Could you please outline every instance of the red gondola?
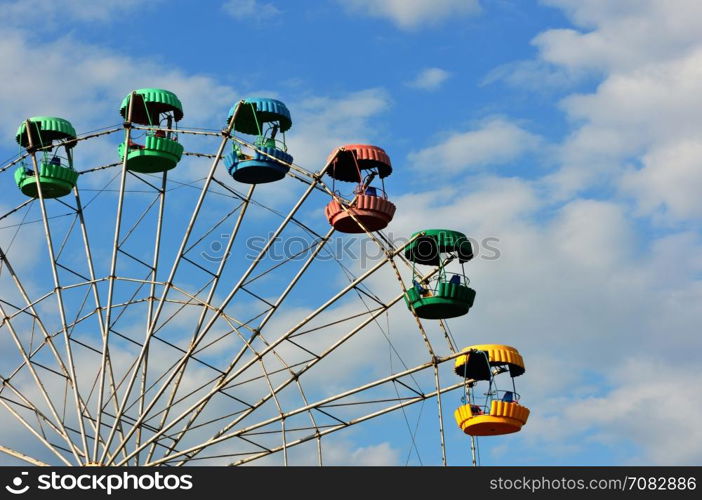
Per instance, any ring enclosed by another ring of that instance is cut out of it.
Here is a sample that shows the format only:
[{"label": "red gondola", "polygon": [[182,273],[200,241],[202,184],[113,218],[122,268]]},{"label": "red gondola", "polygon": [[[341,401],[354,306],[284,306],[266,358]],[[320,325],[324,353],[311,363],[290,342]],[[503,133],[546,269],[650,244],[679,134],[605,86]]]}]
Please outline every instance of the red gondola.
[{"label": "red gondola", "polygon": [[[326,206],[325,213],[331,225],[337,230],[344,233],[358,233],[378,231],[386,227],[392,219],[396,208],[394,204],[388,200],[384,187],[383,179],[392,173],[392,168],[389,156],[382,148],[370,145],[355,144],[343,146],[332,154],[331,163],[327,172],[335,181],[355,182],[354,197],[350,202],[336,197]],[[370,185],[377,176],[381,181],[381,187]]]}]

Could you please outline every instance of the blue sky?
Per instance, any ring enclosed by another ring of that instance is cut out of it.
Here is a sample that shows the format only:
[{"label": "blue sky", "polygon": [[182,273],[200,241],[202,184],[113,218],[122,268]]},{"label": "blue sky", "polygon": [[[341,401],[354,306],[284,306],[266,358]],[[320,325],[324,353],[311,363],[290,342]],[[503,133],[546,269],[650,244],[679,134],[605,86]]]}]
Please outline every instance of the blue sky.
[{"label": "blue sky", "polygon": [[[399,210],[389,230],[396,238],[433,225],[454,228],[477,238],[499,238],[500,259],[477,258],[467,267],[479,296],[471,313],[450,323],[460,345],[491,342],[516,345],[528,365],[519,390],[533,414],[522,434],[480,441],[483,464],[700,464],[702,435],[695,418],[702,410],[699,398],[690,397],[702,383],[699,372],[702,278],[700,110],[702,39],[695,22],[702,10],[695,0],[333,0],[284,2],[273,0],[91,2],[67,0],[61,8],[47,1],[0,1],[1,51],[4,77],[0,83],[0,155],[15,155],[14,130],[26,116],[55,114],[70,119],[79,132],[119,123],[117,108],[122,97],[135,87],[164,87],[177,93],[185,105],[184,127],[220,128],[232,103],[245,96],[267,95],[286,101],[294,118],[288,145],[298,164],[316,171],[330,151],[343,143],[368,142],[380,145],[391,155],[395,171],[385,183]],[[339,463],[405,463],[408,452],[407,430],[401,420],[387,420],[387,426],[352,434],[335,449]],[[468,463],[469,441],[456,430],[447,409],[449,458],[456,464]],[[435,428],[425,413],[418,443],[424,463],[438,463]],[[273,204],[293,202],[298,192],[278,186],[268,192]],[[110,161],[111,147],[87,149],[82,161]],[[22,200],[14,193],[0,199],[4,209]],[[412,326],[399,318],[394,331]],[[435,419],[434,406],[422,410]]]}]

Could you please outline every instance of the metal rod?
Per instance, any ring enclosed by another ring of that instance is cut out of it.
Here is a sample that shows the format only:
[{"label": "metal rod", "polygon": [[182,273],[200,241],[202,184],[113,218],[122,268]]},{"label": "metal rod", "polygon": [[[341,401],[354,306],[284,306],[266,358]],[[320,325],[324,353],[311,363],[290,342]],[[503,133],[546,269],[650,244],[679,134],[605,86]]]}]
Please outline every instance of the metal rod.
[{"label": "metal rod", "polygon": [[[242,357],[247,347],[242,348],[229,366],[221,380],[210,392],[187,410],[189,412],[194,410],[203,403],[207,403],[216,392],[250,367],[293,333],[301,328],[324,310],[337,301],[362,281],[383,266],[388,257],[385,258],[343,289],[281,337],[272,343],[260,354],[247,362],[235,372],[231,373],[238,361]],[[226,306],[231,298],[248,276],[253,269],[253,263],[240,279],[238,283],[217,311],[221,312]],[[184,413],[163,428],[162,432],[166,431],[188,415]],[[259,254],[259,261],[262,254],[268,250],[272,241],[278,236],[278,232],[272,236]],[[216,314],[208,323],[204,330],[200,335],[200,339],[212,325],[219,314]],[[283,223],[286,224],[295,212],[294,208]],[[398,252],[415,240],[411,239],[400,248]],[[156,440],[161,433],[156,433],[150,440]],[[155,403],[158,394],[150,403],[151,408]],[[189,350],[193,350],[198,346],[194,343]],[[296,206],[297,208],[304,199],[304,195]]]},{"label": "metal rod", "polygon": [[[192,214],[167,280],[152,320],[152,324],[147,327],[144,343],[135,363],[134,369],[127,385],[116,419],[119,420],[127,403],[136,379],[140,365],[143,360],[156,324],[160,315],[168,293],[172,284],[185,248],[191,234],[220,159],[229,138],[230,133],[241,107],[243,100],[238,103],[226,128],[222,133],[222,140],[219,147]],[[103,462],[107,457],[110,446],[114,438],[114,426],[107,439],[106,446],[99,462]],[[128,437],[119,444],[119,449],[123,448],[126,443],[143,419],[142,414],[133,427],[128,433]]]},{"label": "metal rod", "polygon": [[[97,419],[97,434],[94,444],[92,458],[93,462],[99,463],[98,459],[99,451],[98,447],[100,440],[102,412],[104,395],[105,377],[109,345],[109,334],[111,326],[111,319],[119,244],[125,191],[129,150],[134,103],[136,92],[132,91],[130,96],[124,125],[125,137],[123,150],[122,167],[120,178],[115,227],[108,280],[108,289],[107,304],[104,328],[102,332],[103,342],[102,357],[100,367],[97,406],[98,410]],[[112,429],[116,430],[121,416],[118,411]],[[105,443],[105,452],[106,454],[112,440],[108,439]]]},{"label": "metal rod", "polygon": [[443,319],[439,319],[438,323],[439,323],[441,329],[448,346],[450,352],[454,354],[457,350],[457,347],[455,346],[453,341],[449,333],[448,327]]},{"label": "metal rod", "polygon": [[[152,265],[152,278],[153,282],[150,287],[148,301],[148,308],[146,324],[147,329],[151,326],[155,296],[155,282],[157,278],[163,220],[165,201],[167,178],[167,170],[162,173],[162,184],[159,193],[159,205],[156,234],[154,239],[154,243]],[[143,365],[140,389],[139,408],[139,414],[143,413],[144,405],[144,396],[147,382],[149,354],[147,349]],[[137,446],[141,443],[142,433],[142,428],[140,427],[137,432],[136,441]],[[137,453],[134,464],[138,465],[140,457]]]},{"label": "metal rod", "polygon": [[[323,430],[318,433],[321,437],[346,428],[386,414],[439,395],[456,389],[460,387],[463,383],[458,383],[414,398],[352,420]],[[278,447],[255,455],[250,456],[229,465],[239,465],[250,462],[271,454],[279,452],[282,447]],[[312,434],[306,437],[286,444],[289,448],[303,443],[315,438],[317,434]]]},{"label": "metal rod", "polygon": [[[275,389],[276,393],[281,391],[286,387],[294,380],[299,381],[300,376],[310,369],[318,362],[323,359],[374,320],[403,298],[404,293],[399,295],[392,300],[384,307],[377,310],[362,322],[325,350],[321,355],[314,358]],[[214,437],[219,437],[237,424],[266,402],[270,397],[264,397],[252,407],[246,410],[217,433]],[[425,278],[429,278],[438,271],[434,270],[429,273]],[[410,241],[405,244],[408,245],[413,241]],[[400,252],[402,248],[395,251]],[[291,332],[287,333],[288,338]]]},{"label": "metal rod", "polygon": [[[0,302],[0,312],[22,356],[24,364],[27,366],[32,376],[47,404],[52,415],[56,420],[56,424],[61,427],[61,435],[64,437],[76,460],[80,463],[79,452],[68,436],[68,432],[54,405],[45,389],[21,343],[18,336],[11,323]],[[43,324],[33,306],[31,306],[31,310],[34,317],[44,338],[58,364],[64,373],[65,377],[68,378],[68,371],[64,364],[62,359],[57,350],[50,335]],[[4,262],[6,268],[13,278],[15,284],[26,303],[31,303],[29,298],[7,257],[0,247],[0,261]]]},{"label": "metal rod", "polygon": [[[303,401],[307,405],[309,403],[301,384],[292,369],[276,351],[272,349],[272,352],[279,361],[284,366],[284,370],[277,370],[272,373],[282,371],[288,371],[295,380]],[[173,446],[177,445],[185,434],[192,428],[194,423],[205,406],[200,406],[191,416],[187,423],[177,436]],[[280,405],[277,403],[278,399],[276,395],[278,391],[272,388],[269,379],[271,372],[267,371],[263,365],[262,367],[264,375],[256,378],[265,378],[271,392],[270,395],[276,399],[276,403],[280,410]],[[240,334],[243,342],[247,345],[254,355],[259,355],[246,339]],[[316,419],[311,409],[308,413],[313,427],[317,427]],[[263,341],[265,345],[270,345],[263,336],[259,334],[259,338]],[[185,458],[182,463],[187,462],[190,458]],[[321,452],[320,454],[320,461],[321,459]]]},{"label": "metal rod", "polygon": [[[215,294],[230,253],[239,230],[254,192],[256,184],[252,184],[245,199],[242,204],[237,219],[231,232],[224,250],[223,256],[211,284],[205,303],[210,304]],[[168,416],[173,405],[174,400],[187,365],[187,360],[179,370],[178,374],[167,403],[165,407],[166,409],[159,425],[159,428],[163,426]],[[208,309],[203,307],[197,323],[191,343],[196,340],[196,335],[203,323],[207,313]],[[155,448],[155,442],[150,449],[147,458],[147,462],[152,459]],[[175,447],[178,441],[172,446]]]},{"label": "metal rod", "polygon": [[[92,252],[89,241],[87,228],[85,222],[82,204],[77,186],[75,186],[74,193],[77,213],[80,224],[86,258],[90,279],[89,283],[93,294],[96,309],[94,312],[98,317],[98,321],[101,332],[105,331],[105,327],[100,298],[96,280]],[[108,349],[106,355],[110,387],[113,395],[110,399],[117,405],[116,396],[116,390],[113,370]],[[99,431],[100,425],[100,415],[103,407],[99,406],[95,422],[95,445],[100,439],[100,435]],[[123,433],[121,423],[119,426],[119,433]]]},{"label": "metal rod", "polygon": [[[348,205],[332,190],[321,180],[320,185],[336,200],[344,212],[351,217],[358,226],[362,228],[367,235],[382,249],[386,251],[384,246],[376,237],[362,222],[351,209],[357,198],[357,194],[354,198]],[[412,307],[410,310],[413,316],[424,341],[426,347],[431,357],[435,357],[435,352],[421,321]],[[395,275],[403,291],[407,289],[404,282],[397,266],[391,257],[389,262],[395,273]]]},{"label": "metal rod", "polygon": [[[69,440],[68,433],[69,428],[60,428],[55,424],[42,412],[38,409],[34,403],[33,403],[7,379],[2,379],[2,386],[7,387],[23,402],[21,403],[7,399],[17,405],[23,406],[33,412],[39,421],[42,434],[45,435],[41,421],[43,420],[54,432],[68,441]],[[81,462],[77,459],[79,464]]]},{"label": "metal rod", "polygon": [[60,282],[54,254],[53,244],[40,179],[40,170],[37,161],[33,143],[32,134],[29,132],[31,124],[30,120],[26,120],[26,124],[28,140],[31,151],[30,152],[35,173],[35,180],[38,194],[44,229],[51,265],[52,276],[54,283],[58,309],[61,320],[67,359],[68,374],[71,382],[73,395],[85,456],[88,455],[87,437],[83,420],[83,411],[78,391],[77,380],[66,322],[66,315],[62,295]]},{"label": "metal rod", "polygon": [[[213,438],[204,443],[192,447],[148,464],[146,465],[158,465],[172,460],[177,457],[192,453],[226,440],[246,434],[251,431],[264,427],[277,422],[282,418],[288,418],[311,409],[322,407],[337,400],[348,397],[375,387],[432,367],[434,363],[440,364],[454,359],[457,355],[452,355],[438,358],[434,361],[422,364],[406,370],[357,387],[353,389],[334,395],[311,404],[296,409],[277,417],[273,417],[236,431]],[[393,409],[398,409],[407,405],[409,401],[426,399],[433,396],[433,393],[416,397],[394,406]],[[444,392],[461,387],[466,381],[462,382],[441,390]],[[346,423],[344,428],[352,423]],[[322,431],[321,435],[326,434]]]},{"label": "metal rod", "polygon": [[438,415],[439,432],[440,436],[440,442],[442,457],[442,464],[447,467],[447,461],[445,441],[444,431],[443,414],[441,397],[440,388],[440,382],[439,378],[438,365],[434,363],[434,376],[436,392]]},{"label": "metal rod", "polygon": [[36,466],[49,466],[49,465],[41,461],[17,451],[3,445],[0,445],[0,451],[13,457]]},{"label": "metal rod", "polygon": [[[268,251],[270,247],[290,221],[302,205],[314,188],[315,183],[312,183],[300,198],[282,222],[278,228],[266,243],[249,267],[226,297],[202,330],[201,332],[195,332],[195,341],[191,343],[188,352],[181,360],[181,364],[187,363],[187,358],[197,347],[199,343],[211,328],[246,280],[256,267]],[[151,401],[146,410],[147,413],[151,410],[173,379],[172,375],[162,386]],[[319,172],[321,176],[328,167],[329,163]],[[126,444],[126,440],[125,440],[117,447],[120,449]],[[245,347],[239,352],[243,354]],[[182,247],[186,243],[184,239]],[[219,151],[218,156],[222,153]]]},{"label": "metal rod", "polygon": [[[0,403],[28,430],[43,444],[59,458],[65,465],[69,466],[73,465],[57,450],[40,434],[20,415],[13,409],[8,405],[4,399],[0,399]],[[78,458],[78,462],[80,465],[80,461]]]},{"label": "metal rod", "polygon": [[[55,144],[59,147],[65,145],[70,142],[72,143],[76,143],[82,140],[111,134],[120,130],[120,127],[116,127],[102,131],[91,133],[76,137],[76,139],[68,139]],[[14,165],[21,162],[30,156],[28,152],[24,152],[19,157],[8,163],[0,167],[0,174]],[[36,147],[35,150],[39,151],[52,148],[53,144],[41,147]]]},{"label": "metal rod", "polygon": [[335,232],[335,229],[332,227],[318,244],[313,252],[304,264],[298,271],[288,285],[275,302],[274,306],[260,322],[258,328],[260,332],[268,322],[279,308],[282,303],[296,285],[303,275],[326,244]]},{"label": "metal rod", "polygon": [[[215,310],[215,314],[211,319],[203,332],[198,332],[198,329],[195,330],[193,339],[188,350],[180,360],[179,365],[185,365],[192,354],[196,349],[216,319],[221,316],[226,305],[231,299],[236,291],[240,288],[243,282],[255,266],[255,262],[239,281],[222,305]],[[146,413],[150,411],[173,379],[172,375],[162,385],[162,386],[150,403]],[[293,209],[286,220],[281,224],[280,231],[285,226],[296,209]],[[278,233],[269,239],[269,243],[276,239]],[[259,255],[259,259],[268,249],[264,248]],[[246,345],[239,353],[243,354],[247,348]],[[214,394],[210,393],[208,399]],[[176,372],[180,370],[180,368],[176,368]],[[299,206],[302,200],[300,200]]]}]

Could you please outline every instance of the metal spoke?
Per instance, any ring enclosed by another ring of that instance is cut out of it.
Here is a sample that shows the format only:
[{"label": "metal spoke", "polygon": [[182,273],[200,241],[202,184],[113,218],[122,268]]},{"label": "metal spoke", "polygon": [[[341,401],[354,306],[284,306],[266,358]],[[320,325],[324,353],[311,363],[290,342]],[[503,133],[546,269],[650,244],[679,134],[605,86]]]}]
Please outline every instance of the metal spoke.
[{"label": "metal spoke", "polygon": [[[90,244],[81,201],[78,189],[76,186],[74,192],[77,213],[80,225],[83,242],[90,279],[89,284],[93,296],[96,309],[94,314],[97,314],[99,327],[101,332],[105,332],[105,323],[102,312],[102,307],[96,278],[92,252]],[[109,378],[109,382],[112,394],[116,397],[116,392],[113,369],[110,358],[108,345],[104,345],[103,348],[105,352],[106,367]],[[100,433],[101,423],[102,405],[98,404],[98,408],[95,423],[95,430],[93,462],[96,458],[96,452],[98,444],[101,439]],[[97,377],[104,383],[104,379],[102,376],[102,367]],[[116,398],[110,398],[117,405]],[[121,424],[119,430],[122,435]]]},{"label": "metal spoke", "polygon": [[[103,343],[101,361],[99,372],[99,379],[97,403],[97,414],[96,437],[93,448],[92,459],[95,463],[99,463],[98,458],[99,452],[98,445],[100,441],[102,412],[105,389],[105,378],[109,348],[109,335],[111,327],[111,317],[116,275],[116,269],[122,218],[127,172],[128,151],[125,146],[120,177],[114,235],[108,280],[108,291],[106,312],[104,324],[102,330],[102,337]],[[125,118],[125,145],[129,144],[131,136],[131,126],[135,96],[135,92],[131,92]],[[120,413],[118,410],[112,430],[116,431],[120,422]],[[105,442],[105,454],[110,444],[110,438]]]},{"label": "metal spoke", "polygon": [[[268,239],[266,243],[249,267],[243,274],[204,327],[198,330],[194,333],[195,339],[191,344],[187,355],[182,358],[180,364],[184,365],[187,361],[187,357],[197,348],[197,346],[211,328],[246,280],[253,271],[274,242],[302,205],[314,188],[315,183],[312,183],[293,207],[274,233]],[[145,411],[148,413],[158,400],[172,381],[173,377],[170,377],[162,386],[151,401]],[[117,449],[118,452],[126,443],[134,429],[127,434],[126,439],[121,442]],[[328,166],[326,164],[319,175],[323,174]],[[243,354],[246,348],[239,352]],[[148,337],[145,342],[148,342]],[[144,415],[140,418],[143,419]]]},{"label": "metal spoke", "polygon": [[[348,285],[294,327],[268,346],[262,353],[247,362],[237,370],[233,371],[236,365],[243,355],[244,350],[241,350],[230,364],[225,375],[206,396],[202,398],[194,405],[177,417],[164,427],[160,432],[164,432],[168,430],[181,420],[187,417],[188,413],[195,411],[201,406],[205,405],[219,389],[225,386],[249,368],[261,358],[318,315],[332,305],[352,289],[360,282],[381,268],[386,262],[389,256],[385,256],[387,257],[379,262],[356,280]],[[397,251],[401,251],[414,240],[410,240]],[[405,294],[401,294],[392,303],[399,301]],[[151,440],[157,438],[159,434],[158,432]],[[240,417],[235,422],[239,421],[244,417]]]},{"label": "metal spoke", "polygon": [[4,453],[18,459],[36,466],[49,466],[49,465],[39,460],[17,451],[3,445],[0,445],[0,452]]},{"label": "metal spoke", "polygon": [[[245,199],[239,209],[239,214],[232,230],[229,234],[228,240],[223,252],[223,256],[217,269],[214,274],[205,302],[207,304],[211,303],[214,297],[233,245],[235,241],[253,195],[255,189],[255,185],[251,185]],[[163,415],[160,423],[159,428],[163,427],[172,407],[187,365],[188,357],[185,362],[178,368],[178,372],[172,386],[171,393],[165,406],[166,410]],[[198,332],[204,322],[207,312],[207,308],[203,307],[195,328],[195,332]],[[152,445],[147,456],[147,461],[151,460],[156,447]],[[196,342],[196,334],[194,334],[191,342]],[[143,414],[143,404],[144,398],[142,398],[142,411],[139,413]]]},{"label": "metal spoke", "polygon": [[[169,462],[181,456],[194,453],[214,444],[247,434],[252,431],[259,429],[301,413],[305,412],[310,409],[322,408],[329,404],[339,400],[410,375],[432,367],[436,364],[440,364],[454,359],[458,355],[451,355],[422,364],[410,369],[377,380],[299,408],[278,416],[270,418],[241,429],[215,437],[204,443],[159,459],[147,465],[157,465]],[[365,420],[432,397],[436,395],[435,391],[427,394],[421,394],[405,400],[385,410],[375,412],[360,418]],[[473,382],[472,378],[441,389],[441,393],[451,391],[461,387],[466,383]],[[346,422],[338,426],[333,426],[320,434],[324,435],[331,430],[346,427],[351,424]],[[293,443],[288,443],[288,446],[293,446]],[[315,437],[312,435],[308,440]]]},{"label": "metal spoke", "polygon": [[[0,398],[0,404],[11,414],[31,433],[45,446],[57,456],[62,463],[68,466],[72,465],[58,450],[55,446],[50,443],[39,433],[20,415],[6,402],[4,398]],[[80,459],[77,459],[79,465],[81,464]]]},{"label": "metal spoke", "polygon": [[[155,282],[157,278],[161,243],[161,234],[163,227],[163,219],[165,200],[167,177],[167,171],[162,174],[162,184],[159,193],[159,204],[157,226],[154,241],[151,278],[153,281],[149,288],[148,306],[146,322],[146,328],[148,329],[152,322],[153,311],[155,296]],[[140,387],[140,394],[145,394],[148,372],[148,348],[142,368],[142,377]],[[137,447],[141,443],[142,433],[142,429],[139,427],[136,438],[136,443]],[[142,414],[144,410],[144,397],[139,398],[139,413]],[[139,465],[139,455],[137,454],[135,458],[135,463]],[[121,434],[121,438],[124,439],[124,434]]]},{"label": "metal spoke", "polygon": [[[56,260],[48,218],[39,175],[38,176],[39,169],[36,157],[36,153],[32,151],[31,155],[34,171],[37,172],[35,179],[43,222],[48,251],[58,308],[62,326],[66,356],[68,375],[70,380],[83,448],[84,456],[88,457],[88,451],[87,436],[83,420],[84,406],[79,395],[77,379],[71,345],[66,320],[66,315],[59,276],[56,264]],[[30,146],[32,146],[31,134],[28,134]],[[31,123],[27,121],[26,124],[28,131]]]},{"label": "metal spoke", "polygon": [[[123,412],[135,382],[140,367],[149,345],[153,331],[158,320],[165,302],[194,226],[199,214],[218,164],[227,142],[240,106],[238,105],[229,122],[226,129],[222,132],[222,139],[217,153],[213,161],[188,225],[187,226],[178,251],[156,309],[153,314],[152,323],[147,327],[144,342],[127,385],[116,419],[119,420]],[[113,427],[107,439],[105,448],[99,462],[103,463],[108,454],[110,446],[114,437],[116,427]],[[130,431],[127,438],[122,440],[119,449],[121,449],[137,428],[139,421]]]}]

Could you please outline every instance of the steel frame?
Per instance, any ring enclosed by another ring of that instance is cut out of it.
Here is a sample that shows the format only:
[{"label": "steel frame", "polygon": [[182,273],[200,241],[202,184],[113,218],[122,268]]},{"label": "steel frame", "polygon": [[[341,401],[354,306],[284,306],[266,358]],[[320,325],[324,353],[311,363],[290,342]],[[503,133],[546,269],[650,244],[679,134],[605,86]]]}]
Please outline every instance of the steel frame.
[{"label": "steel frame", "polygon": [[[314,191],[336,198],[355,221],[362,225],[348,209],[356,200],[345,200],[332,191],[323,179],[328,164],[314,174],[293,163],[287,176],[308,185],[250,265],[217,305],[213,305],[231,252],[254,197],[255,185],[244,196],[216,178],[217,167],[230,140],[267,154],[231,133],[239,108],[222,131],[176,130],[180,134],[220,138],[216,154],[190,153],[186,155],[212,158],[210,169],[202,181],[200,192],[165,280],[160,280],[162,235],[169,180],[165,171],[157,185],[128,171],[126,154],[122,162],[82,170],[82,174],[121,167],[108,276],[97,276],[92,246],[78,187],[74,188],[75,207],[58,199],[75,218],[69,232],[77,225],[80,229],[87,275],[60,260],[69,233],[57,250],[52,232],[51,216],[37,175],[38,200],[28,200],[0,216],[0,221],[27,206],[39,205],[54,289],[32,300],[4,252],[0,249],[0,271],[9,274],[25,304],[16,306],[0,299],[1,328],[8,330],[23,361],[1,382],[0,404],[63,464],[137,465],[183,464],[209,458],[197,456],[212,446],[236,438],[258,446],[262,450],[234,460],[231,465],[246,463],[279,452],[287,466],[290,448],[316,439],[318,463],[323,465],[322,436],[428,399],[436,399],[442,464],[447,463],[441,395],[464,386],[465,382],[441,387],[439,366],[459,355],[444,322],[439,322],[450,354],[439,356],[418,316],[413,315],[430,361],[310,404],[300,377],[404,298],[406,287],[399,266],[412,267],[401,254],[406,244],[397,247],[381,232],[365,234],[384,252],[384,257],[291,328],[274,339],[268,338],[266,327],[334,234],[333,228],[322,236],[301,225],[316,238],[309,248],[312,252],[272,303],[246,289],[251,282],[276,270],[283,262],[254,275],[274,241],[290,223],[300,224],[294,217]],[[432,374],[433,390],[412,390],[415,395],[376,410],[328,425],[319,424],[318,415],[334,416],[329,408],[365,404],[343,400],[377,387],[400,383],[402,379],[424,371]],[[193,294],[176,283],[177,272],[184,261],[197,266],[187,255],[200,241],[237,213],[222,257],[210,280]],[[320,352],[307,351],[310,358],[290,364],[279,350],[285,342],[303,349],[293,338],[357,318],[361,321]],[[268,392],[241,411],[202,421],[213,400],[233,388],[259,383],[264,382]],[[66,420],[43,384],[36,356],[48,348],[72,397],[72,405],[64,402],[63,413],[71,406],[76,416]],[[392,268],[402,293],[373,310],[366,305],[361,287],[367,278],[387,264]],[[237,198],[241,203],[195,241],[191,240],[206,199],[215,185],[225,190],[230,198]],[[124,206],[128,196],[127,180],[130,175],[142,180],[155,198],[126,233],[122,227]],[[352,291],[357,293],[367,309],[308,331],[301,329]],[[159,331],[192,306],[201,309],[186,347],[181,348],[160,336]],[[132,256],[123,246],[137,226],[144,224],[152,207],[157,208],[151,257]],[[89,395],[81,394],[73,348],[78,345],[100,356],[99,370]],[[199,354],[231,334],[237,336],[242,346],[222,371],[199,358]],[[140,341],[116,329],[117,323],[131,305],[146,302],[144,338]],[[265,311],[245,321],[224,312],[241,289],[267,305]],[[116,379],[110,350],[112,338],[119,338],[137,345],[138,353],[120,380]],[[73,321],[68,318],[63,292],[82,287],[93,297],[95,309],[84,313],[85,299]],[[154,340],[180,353],[154,380],[149,361]],[[27,351],[13,322],[19,317],[29,317],[43,335],[42,343]],[[218,373],[188,393],[181,390],[190,362],[197,362]],[[24,369],[29,372],[48,412],[26,397],[11,380]],[[71,335],[76,326],[92,318],[99,324],[101,345],[96,347]],[[54,295],[61,326],[56,332],[47,329],[37,308]],[[78,142],[123,131],[127,143],[133,130],[147,129],[131,122],[131,100],[124,125],[78,137]],[[142,265],[147,272],[143,278],[118,275],[121,255]],[[28,152],[0,167],[0,173],[29,158],[38,172],[36,153],[44,149],[31,144]],[[178,448],[194,432],[216,424],[219,430],[197,444]],[[303,404],[286,412],[282,392],[293,383]],[[115,292],[121,281],[139,285],[130,300],[115,303]],[[0,452],[37,466],[47,463],[0,444]],[[240,427],[270,401],[277,415]],[[286,419],[307,413],[310,427],[289,428]],[[226,333],[204,342],[215,325],[228,324]],[[278,434],[281,445],[268,447],[259,438]],[[62,284],[61,271],[83,279],[79,283]],[[290,440],[288,434],[310,429],[310,435]],[[283,368],[270,370],[265,363],[274,358]],[[32,424],[21,412],[34,413],[39,424]],[[64,354],[54,345],[57,336],[63,341]],[[164,315],[168,304],[179,307],[169,316]],[[144,286],[149,290],[146,299],[137,297]],[[107,284],[107,297],[101,297],[100,286]],[[272,380],[285,372],[288,376],[280,383]],[[254,367],[259,367],[261,375],[250,377]],[[239,456],[236,450],[218,457]],[[2,395],[6,390],[13,394],[12,399]],[[279,430],[267,429],[278,424]],[[176,293],[185,299],[171,297]]]}]

